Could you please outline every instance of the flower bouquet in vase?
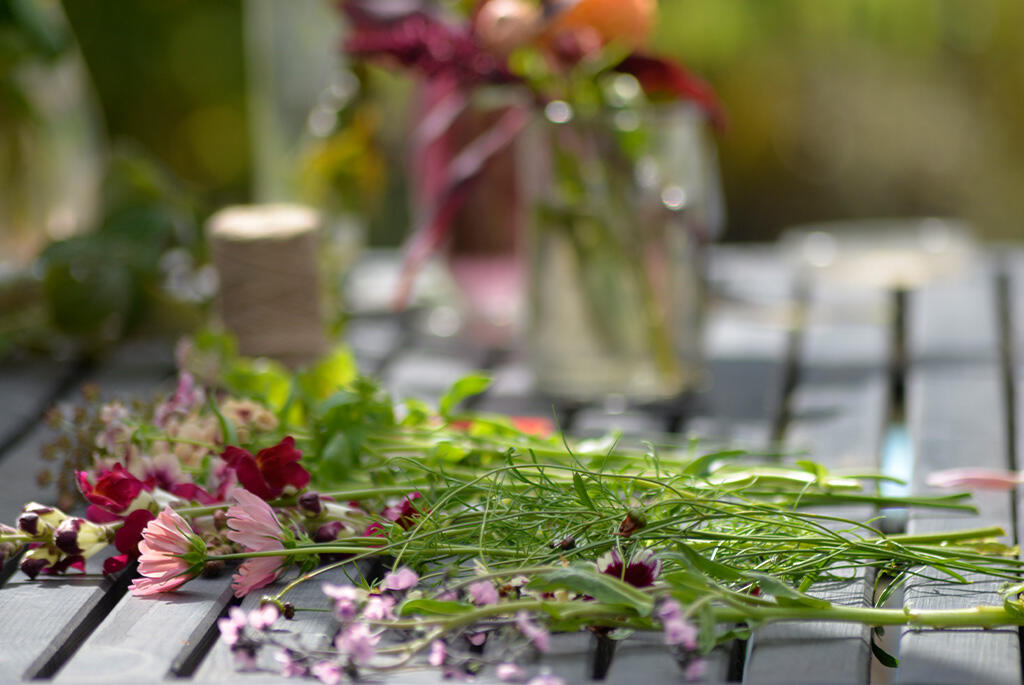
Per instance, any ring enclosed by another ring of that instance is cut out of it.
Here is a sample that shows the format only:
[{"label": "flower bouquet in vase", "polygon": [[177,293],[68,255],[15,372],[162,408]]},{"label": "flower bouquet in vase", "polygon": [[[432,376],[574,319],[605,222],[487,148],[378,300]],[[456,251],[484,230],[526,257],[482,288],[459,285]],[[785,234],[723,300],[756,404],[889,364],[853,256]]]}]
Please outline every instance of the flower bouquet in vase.
[{"label": "flower bouquet in vase", "polygon": [[[617,394],[641,402],[675,397],[693,385],[699,355],[701,295],[701,245],[718,227],[721,212],[705,123],[721,124],[721,115],[710,89],[676,63],[648,54],[644,48],[655,20],[656,0],[489,0],[446,4],[414,3],[395,13],[364,1],[350,0],[342,4],[354,29],[345,47],[352,57],[405,67],[421,81],[421,91],[428,94],[410,143],[421,215],[406,250],[405,275],[398,299],[404,300],[420,263],[450,239],[462,211],[475,206],[473,225],[481,234],[500,232],[516,216],[529,216],[529,240],[512,242],[527,247],[526,333],[539,391],[579,401]],[[493,193],[495,161],[513,152],[521,174],[508,188],[509,202],[492,202],[490,214],[478,211],[480,194]],[[488,113],[470,138],[452,135],[473,111]]]}]

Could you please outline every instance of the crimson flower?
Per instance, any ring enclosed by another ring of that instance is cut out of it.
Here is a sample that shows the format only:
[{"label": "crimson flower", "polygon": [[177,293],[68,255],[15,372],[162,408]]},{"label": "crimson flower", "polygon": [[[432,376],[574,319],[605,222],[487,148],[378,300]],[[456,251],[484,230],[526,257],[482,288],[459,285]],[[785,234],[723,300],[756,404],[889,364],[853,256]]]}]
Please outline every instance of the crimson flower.
[{"label": "crimson flower", "polygon": [[114,535],[114,543],[116,548],[121,554],[110,557],[104,561],[103,572],[108,575],[115,573],[125,568],[132,561],[138,559],[140,555],[139,547],[145,528],[157,517],[147,509],[140,509],[129,514],[125,519],[123,524]]},{"label": "crimson flower", "polygon": [[91,503],[85,513],[90,521],[102,523],[120,520],[131,511],[141,508],[146,508],[152,500],[145,491],[149,490],[144,483],[124,468],[123,464],[115,464],[112,470],[102,471],[95,485],[91,484],[87,473],[83,471],[77,472],[78,485],[83,495]]},{"label": "crimson flower", "polygon": [[302,452],[295,448],[294,438],[288,436],[275,446],[261,450],[254,456],[249,452],[238,447],[228,446],[220,455],[225,462],[234,469],[238,479],[244,488],[265,500],[278,498],[288,487],[298,491],[308,485],[310,478],[310,473],[298,463],[302,456]]}]

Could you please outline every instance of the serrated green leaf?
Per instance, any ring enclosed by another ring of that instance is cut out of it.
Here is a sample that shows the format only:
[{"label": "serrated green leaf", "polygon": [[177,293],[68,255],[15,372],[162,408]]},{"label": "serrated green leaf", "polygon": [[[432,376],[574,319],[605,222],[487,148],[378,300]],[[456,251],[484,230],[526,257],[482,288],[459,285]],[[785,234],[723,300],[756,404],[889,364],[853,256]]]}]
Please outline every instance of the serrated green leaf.
[{"label": "serrated green leaf", "polygon": [[640,616],[649,616],[653,608],[653,599],[645,593],[617,578],[601,573],[594,568],[579,566],[570,566],[536,575],[527,586],[536,591],[546,592],[563,589],[593,597],[599,601],[631,608]]}]

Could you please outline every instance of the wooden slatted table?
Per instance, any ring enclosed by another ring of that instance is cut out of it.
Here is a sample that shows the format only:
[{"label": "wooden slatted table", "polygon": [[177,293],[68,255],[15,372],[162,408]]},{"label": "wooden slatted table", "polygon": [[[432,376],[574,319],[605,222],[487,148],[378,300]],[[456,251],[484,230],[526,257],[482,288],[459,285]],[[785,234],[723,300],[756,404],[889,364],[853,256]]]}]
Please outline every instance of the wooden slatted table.
[{"label": "wooden slatted table", "polygon": [[[821,273],[799,273],[777,248],[724,246],[714,250],[711,269],[713,300],[706,330],[706,377],[699,392],[680,405],[655,412],[607,410],[601,407],[556,407],[567,431],[581,434],[619,429],[628,434],[687,432],[755,447],[777,443],[808,451],[827,467],[910,473],[910,491],[928,492],[924,477],[932,470],[962,465],[1014,467],[1021,442],[1024,341],[1024,251],[994,249],[960,272],[903,292],[839,282]],[[126,595],[127,582],[102,579],[91,562],[91,574],[29,581],[7,565],[0,579],[0,680],[54,679],[59,682],[156,682],[161,680],[275,682],[280,678],[267,673],[237,675],[226,647],[217,642],[216,620],[232,603],[228,577],[195,581],[175,595],[145,600]],[[892,631],[884,638],[889,649],[898,649],[901,667],[887,670],[872,662],[869,630],[856,626],[790,622],[757,629],[749,640],[717,648],[709,657],[706,681],[760,683],[984,683],[1021,685],[1020,633],[1016,630]],[[97,365],[15,360],[0,367],[0,520],[12,523],[26,500],[52,501],[53,494],[37,485],[38,451],[48,436],[41,417],[54,400],[74,400],[79,384],[95,381],[109,397],[129,397],[169,390],[174,372],[169,343],[129,343]],[[364,369],[381,377],[393,393],[434,399],[461,374],[484,366],[494,375],[495,385],[475,402],[478,409],[550,417],[553,403],[533,393],[528,368],[515,351],[487,349],[463,340],[436,338],[422,333],[415,316],[356,316],[347,337]],[[609,683],[681,681],[682,675],[654,637],[620,643],[604,676]],[[891,606],[965,606],[998,600],[994,583],[971,591],[918,581],[893,598]],[[593,638],[584,633],[558,636],[545,662],[570,683],[590,680],[595,661]],[[998,493],[977,498],[981,514],[972,525],[1001,524],[1017,542],[1017,497]],[[864,604],[872,601],[874,574],[867,568],[845,585],[818,590],[835,603]],[[917,533],[966,522],[961,516],[915,513],[891,523]],[[333,628],[329,614],[302,613],[291,626],[315,639],[330,640]],[[293,601],[304,606],[328,606],[315,583],[297,590]],[[397,678],[399,682],[438,682],[438,675],[425,672]],[[867,507],[852,507],[841,513],[866,519],[878,514]]]}]

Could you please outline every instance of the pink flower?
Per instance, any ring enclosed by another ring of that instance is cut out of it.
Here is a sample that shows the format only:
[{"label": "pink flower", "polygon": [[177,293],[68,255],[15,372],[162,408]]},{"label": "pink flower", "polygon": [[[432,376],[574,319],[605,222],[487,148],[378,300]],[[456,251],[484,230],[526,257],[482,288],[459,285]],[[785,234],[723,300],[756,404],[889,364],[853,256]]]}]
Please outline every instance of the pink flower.
[{"label": "pink flower", "polygon": [[236,472],[238,479],[245,488],[265,500],[270,500],[280,496],[287,489],[302,490],[310,481],[310,473],[299,464],[302,454],[295,446],[294,438],[288,436],[275,446],[261,450],[254,456],[246,450],[229,445],[220,455]]},{"label": "pink flower", "polygon": [[516,614],[516,625],[519,630],[539,651],[544,652],[548,651],[550,644],[550,636],[547,630],[533,623],[529,620],[529,616],[525,611],[521,611]]},{"label": "pink flower", "polygon": [[701,678],[705,675],[707,668],[707,662],[703,659],[695,659],[686,666],[684,670],[684,678],[688,681],[695,681]]},{"label": "pink flower", "polygon": [[221,639],[229,646],[233,646],[237,643],[242,632],[247,624],[247,617],[245,611],[238,607],[230,607],[228,616],[218,619],[217,625],[221,635]]},{"label": "pink flower", "polygon": [[267,604],[249,613],[248,618],[249,625],[257,630],[263,631],[270,627],[278,618],[280,614],[276,606],[272,604]]},{"label": "pink flower", "polygon": [[[283,549],[282,537],[283,530],[271,507],[260,497],[244,489],[236,489],[229,495],[235,503],[227,509],[228,539],[243,546],[246,552],[263,552]],[[287,561],[287,557],[251,557],[242,563],[235,575],[232,584],[236,597],[241,597],[276,580]]]},{"label": "pink flower", "polygon": [[380,635],[374,635],[367,624],[357,623],[348,628],[335,639],[335,646],[339,652],[350,657],[355,663],[366,663],[373,659],[375,652],[375,648],[380,639]]},{"label": "pink flower", "polygon": [[431,645],[428,657],[428,662],[431,666],[438,667],[442,666],[445,662],[447,654],[446,644],[441,640],[434,640]]},{"label": "pink flower", "polygon": [[368,600],[363,610],[362,616],[364,620],[375,621],[382,621],[394,617],[393,610],[395,600],[391,596],[381,595],[371,595]]},{"label": "pink flower", "polygon": [[966,467],[933,472],[927,475],[926,484],[932,487],[945,488],[980,489],[997,490],[1010,490],[1024,482],[1024,478],[1020,472],[1006,470],[975,467]]},{"label": "pink flower", "polygon": [[598,570],[602,573],[616,577],[636,587],[647,587],[653,585],[661,571],[662,563],[650,549],[644,548],[633,553],[628,564],[624,564],[617,548],[613,548],[599,557],[596,562]]},{"label": "pink flower", "polygon": [[498,603],[499,598],[498,593],[494,586],[490,581],[482,580],[469,585],[467,590],[474,604],[479,606]]},{"label": "pink flower", "polygon": [[499,664],[496,669],[496,674],[498,679],[504,682],[523,682],[526,678],[526,673],[524,669],[517,664],[511,662]]},{"label": "pink flower", "polygon": [[413,587],[419,582],[419,575],[407,567],[402,567],[399,570],[386,574],[380,586],[380,590],[385,590],[402,591]]},{"label": "pink flower", "polygon": [[192,375],[187,371],[182,370],[179,374],[178,384],[175,393],[165,401],[156,407],[154,418],[155,425],[164,428],[173,414],[187,415],[194,408],[203,402],[204,398],[203,390],[196,386]]},{"label": "pink flower", "polygon": [[679,645],[689,650],[694,650],[697,646],[698,631],[692,624],[679,618],[672,619],[664,619],[662,623],[664,631],[664,640],[666,645]]},{"label": "pink flower", "polygon": [[144,596],[174,590],[201,572],[206,561],[206,543],[194,533],[188,523],[170,507],[166,507],[143,531],[143,538],[139,545],[140,556],[138,571],[142,577],[134,579],[130,589],[133,595]]},{"label": "pink flower", "polygon": [[385,519],[395,523],[404,529],[407,530],[414,525],[416,516],[420,515],[420,510],[416,508],[413,502],[418,499],[423,498],[420,492],[412,492],[407,496],[397,505],[388,507],[382,512]]},{"label": "pink flower", "polygon": [[281,675],[287,678],[300,677],[306,676],[308,672],[307,668],[303,662],[295,658],[290,650],[286,649],[281,649],[275,654],[275,658],[281,666]]},{"label": "pink flower", "polygon": [[334,607],[336,616],[340,622],[347,622],[356,616],[358,611],[358,604],[362,597],[362,592],[352,585],[336,585],[325,583],[322,587],[324,593],[335,601]]},{"label": "pink flower", "polygon": [[319,681],[325,685],[337,685],[342,681],[343,672],[341,668],[337,663],[329,661],[320,661],[312,666],[311,672]]},{"label": "pink flower", "polygon": [[539,674],[530,680],[527,685],[565,685],[565,680],[562,678],[543,669]]}]

